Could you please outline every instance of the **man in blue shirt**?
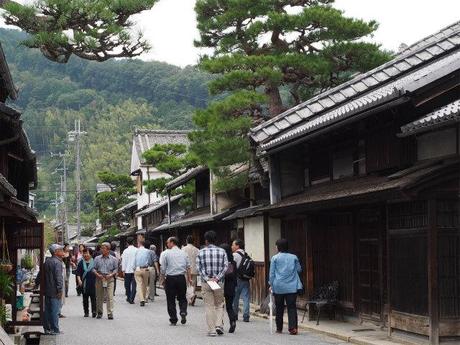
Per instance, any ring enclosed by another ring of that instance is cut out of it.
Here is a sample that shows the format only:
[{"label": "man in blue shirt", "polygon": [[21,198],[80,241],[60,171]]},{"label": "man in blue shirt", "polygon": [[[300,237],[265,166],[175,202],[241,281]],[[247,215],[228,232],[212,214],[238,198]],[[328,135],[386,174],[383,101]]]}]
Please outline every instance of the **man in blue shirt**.
[{"label": "man in blue shirt", "polygon": [[145,306],[145,303],[147,295],[147,288],[149,285],[149,278],[150,274],[149,267],[152,267],[154,264],[154,258],[151,251],[143,246],[146,244],[144,239],[138,240],[139,247],[135,255],[135,278],[138,289],[138,293],[141,307]]}]

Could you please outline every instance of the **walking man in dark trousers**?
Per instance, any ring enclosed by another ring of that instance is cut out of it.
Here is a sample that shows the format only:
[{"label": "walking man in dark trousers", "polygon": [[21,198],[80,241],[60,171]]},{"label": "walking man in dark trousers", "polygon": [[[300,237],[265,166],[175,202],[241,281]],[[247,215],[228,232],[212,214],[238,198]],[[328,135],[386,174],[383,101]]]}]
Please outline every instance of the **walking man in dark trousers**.
[{"label": "walking man in dark trousers", "polygon": [[49,248],[52,257],[47,258],[44,264],[45,298],[44,325],[44,330],[45,334],[55,335],[60,334],[59,323],[59,317],[61,306],[62,296],[64,292],[64,282],[62,258],[64,257],[63,247],[57,244],[52,244]]},{"label": "walking man in dark trousers", "polygon": [[187,308],[188,303],[186,298],[187,280],[190,284],[192,283],[190,267],[191,267],[187,254],[178,248],[179,239],[172,237],[167,240],[166,244],[168,249],[161,253],[160,260],[161,277],[163,285],[165,289],[167,300],[167,307],[169,316],[169,320],[172,326],[176,325],[178,321],[175,298],[178,298],[181,320],[181,324],[186,324]]},{"label": "walking man in dark trousers", "polygon": [[134,245],[134,237],[128,237],[127,240],[128,248],[125,249],[122,254],[122,270],[124,274],[124,282],[127,299],[126,300],[129,304],[134,304],[134,300],[136,295],[136,288],[137,288],[135,279],[134,275],[135,271],[135,260],[137,249]]}]

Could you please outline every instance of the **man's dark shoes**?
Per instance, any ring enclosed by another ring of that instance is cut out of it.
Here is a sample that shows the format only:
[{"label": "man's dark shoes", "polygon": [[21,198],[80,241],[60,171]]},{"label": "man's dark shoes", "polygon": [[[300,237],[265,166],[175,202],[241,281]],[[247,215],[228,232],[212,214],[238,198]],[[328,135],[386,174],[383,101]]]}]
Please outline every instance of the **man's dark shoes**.
[{"label": "man's dark shoes", "polygon": [[186,319],[186,315],[181,315],[181,323],[182,325],[186,324],[187,320]]},{"label": "man's dark shoes", "polygon": [[169,322],[170,320],[170,325],[172,326],[176,326],[177,322],[177,320],[171,320],[170,318]]},{"label": "man's dark shoes", "polygon": [[231,321],[230,324],[229,333],[234,333],[236,328],[236,321]]},{"label": "man's dark shoes", "polygon": [[108,315],[108,319],[111,320],[115,319],[114,318],[113,315]]},{"label": "man's dark shoes", "polygon": [[133,301],[129,301],[130,304],[135,304],[135,302]]},{"label": "man's dark shoes", "polygon": [[96,317],[96,313],[92,313],[92,317],[95,318]]},{"label": "man's dark shoes", "polygon": [[89,317],[89,315],[90,314],[86,313],[85,312],[84,317]]},{"label": "man's dark shoes", "polygon": [[145,305],[145,301],[141,301],[140,304],[141,307],[144,307]]},{"label": "man's dark shoes", "polygon": [[97,314],[97,319],[101,319],[102,318],[102,314]]},{"label": "man's dark shoes", "polygon": [[247,322],[245,323],[249,322],[249,318],[245,318],[244,317],[243,322]]},{"label": "man's dark shoes", "polygon": [[222,335],[224,334],[223,328],[221,327],[216,327],[216,331],[217,335],[221,336]]},{"label": "man's dark shoes", "polygon": [[291,335],[297,335],[298,333],[298,329],[296,328],[291,328],[293,329],[289,329],[290,336]]}]

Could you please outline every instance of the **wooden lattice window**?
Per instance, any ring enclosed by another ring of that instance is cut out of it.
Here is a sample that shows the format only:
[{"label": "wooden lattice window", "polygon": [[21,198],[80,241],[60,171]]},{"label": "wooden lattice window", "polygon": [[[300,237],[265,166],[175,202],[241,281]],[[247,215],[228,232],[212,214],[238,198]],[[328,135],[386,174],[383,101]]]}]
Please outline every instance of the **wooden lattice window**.
[{"label": "wooden lattice window", "polygon": [[460,237],[459,216],[460,202],[457,200],[444,200],[442,201],[437,201],[438,248],[438,255],[439,259],[438,268],[439,290],[440,317],[445,319],[452,318],[460,318]]}]

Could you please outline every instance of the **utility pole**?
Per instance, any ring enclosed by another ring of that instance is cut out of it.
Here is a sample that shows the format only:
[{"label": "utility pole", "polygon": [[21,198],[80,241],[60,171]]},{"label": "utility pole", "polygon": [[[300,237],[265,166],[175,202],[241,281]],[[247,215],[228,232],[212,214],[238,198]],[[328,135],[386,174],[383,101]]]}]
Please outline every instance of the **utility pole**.
[{"label": "utility pole", "polygon": [[63,158],[63,193],[64,213],[64,223],[66,236],[68,242],[70,237],[69,232],[68,220],[67,199],[67,175],[66,158],[64,153]]},{"label": "utility pole", "polygon": [[75,172],[76,192],[76,198],[77,208],[76,212],[77,220],[77,240],[80,241],[81,235],[81,221],[80,217],[81,209],[81,172],[80,141],[82,135],[86,134],[86,132],[81,131],[81,120],[75,120],[74,126],[74,131],[69,132],[69,141],[74,141],[76,146],[76,168]]},{"label": "utility pole", "polygon": [[64,167],[56,169],[56,171],[63,171],[63,175],[61,177],[61,201],[63,204],[63,237],[67,242],[70,236],[69,232],[68,219],[67,196],[67,173],[66,158],[65,153],[51,153],[51,157],[59,157],[63,159],[62,163]]}]

